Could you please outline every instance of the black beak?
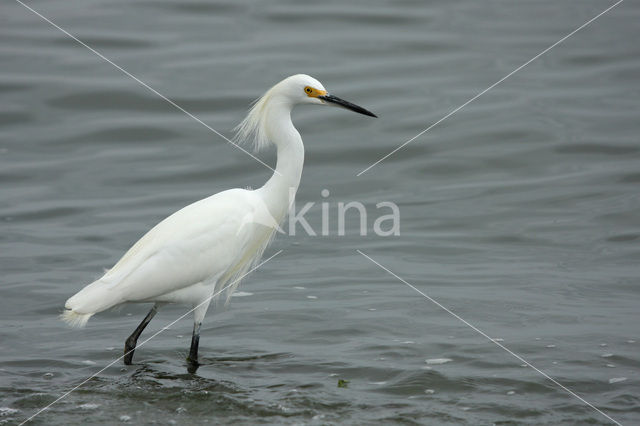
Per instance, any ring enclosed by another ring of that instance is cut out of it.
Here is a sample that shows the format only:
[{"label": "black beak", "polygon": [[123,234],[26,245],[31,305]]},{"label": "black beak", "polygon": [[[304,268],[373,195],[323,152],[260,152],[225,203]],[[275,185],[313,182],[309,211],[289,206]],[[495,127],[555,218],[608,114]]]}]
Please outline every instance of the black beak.
[{"label": "black beak", "polygon": [[326,102],[331,103],[349,110],[368,116],[373,117],[377,117],[375,114],[359,106],[337,97],[332,95],[327,94],[323,96],[318,96],[318,98]]}]

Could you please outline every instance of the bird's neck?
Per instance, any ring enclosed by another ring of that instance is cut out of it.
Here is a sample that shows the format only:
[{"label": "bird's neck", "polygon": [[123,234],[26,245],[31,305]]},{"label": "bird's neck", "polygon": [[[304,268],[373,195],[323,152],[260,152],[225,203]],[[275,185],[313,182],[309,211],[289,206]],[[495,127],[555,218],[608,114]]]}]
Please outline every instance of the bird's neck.
[{"label": "bird's neck", "polygon": [[266,203],[273,216],[279,220],[283,219],[293,201],[300,182],[304,160],[304,146],[300,135],[292,123],[290,113],[292,108],[286,104],[272,108],[267,118],[269,125],[267,129],[267,136],[277,147],[277,163],[275,171],[272,176],[260,190],[263,194]]}]

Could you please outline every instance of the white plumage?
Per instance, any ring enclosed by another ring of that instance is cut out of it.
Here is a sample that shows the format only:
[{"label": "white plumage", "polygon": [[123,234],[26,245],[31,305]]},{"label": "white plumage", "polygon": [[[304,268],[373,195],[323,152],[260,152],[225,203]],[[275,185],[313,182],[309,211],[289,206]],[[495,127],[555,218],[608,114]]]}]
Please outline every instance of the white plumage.
[{"label": "white plumage", "polygon": [[[153,316],[158,305],[164,303],[184,303],[198,308],[194,311],[194,336],[190,358],[193,363],[197,363],[197,348],[199,331],[212,295],[248,271],[260,258],[272,238],[279,223],[284,219],[299,185],[304,159],[304,147],[299,134],[291,122],[290,113],[294,106],[301,103],[322,104],[335,104],[369,115],[374,115],[359,107],[327,94],[321,83],[307,75],[296,75],[283,80],[268,91],[254,105],[245,119],[237,128],[237,141],[253,141],[257,150],[271,143],[276,145],[278,152],[276,170],[266,184],[257,190],[233,189],[221,192],[187,206],[161,221],[131,247],[112,269],[67,300],[61,319],[73,326],[84,326],[91,316],[114,306],[129,302],[154,302],[154,307],[145,320],[127,341],[125,362],[130,363],[137,338]],[[228,295],[237,287],[236,283],[230,287]]]},{"label": "white plumage", "polygon": [[84,323],[94,314],[125,302],[176,302],[197,305],[224,285],[232,274],[245,272],[253,260],[260,256],[271,236],[273,229],[245,218],[261,208],[261,200],[255,191],[233,189],[219,193],[181,209],[158,224],[139,240],[103,277],[87,286],[67,301],[64,319],[75,318]]}]

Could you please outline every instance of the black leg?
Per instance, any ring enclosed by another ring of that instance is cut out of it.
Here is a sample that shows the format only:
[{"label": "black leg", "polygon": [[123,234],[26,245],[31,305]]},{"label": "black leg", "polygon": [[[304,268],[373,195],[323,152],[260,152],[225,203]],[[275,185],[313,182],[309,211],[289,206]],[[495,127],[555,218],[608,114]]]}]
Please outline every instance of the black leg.
[{"label": "black leg", "polygon": [[199,366],[198,359],[198,350],[200,333],[201,323],[194,323],[193,333],[189,355],[187,359],[188,364],[188,371],[191,373],[195,373],[195,372]]},{"label": "black leg", "polygon": [[157,312],[158,306],[155,304],[143,320],[130,336],[129,336],[125,342],[124,355],[124,364],[131,365],[138,338],[149,323],[153,318]]}]

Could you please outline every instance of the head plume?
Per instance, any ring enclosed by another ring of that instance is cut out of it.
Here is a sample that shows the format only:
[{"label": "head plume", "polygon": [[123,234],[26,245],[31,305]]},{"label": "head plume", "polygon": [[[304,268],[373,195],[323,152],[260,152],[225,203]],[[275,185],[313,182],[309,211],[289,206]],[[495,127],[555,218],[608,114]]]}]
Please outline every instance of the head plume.
[{"label": "head plume", "polygon": [[304,74],[297,74],[286,78],[269,89],[262,97],[255,101],[244,120],[234,129],[236,133],[234,137],[234,143],[244,144],[248,143],[253,145],[254,149],[258,151],[270,145],[272,142],[269,138],[267,130],[267,111],[269,106],[282,105],[291,106],[302,103],[322,103],[317,97],[313,97],[305,93],[305,87],[313,87],[314,89],[326,92],[320,82],[312,77]]},{"label": "head plume", "polygon": [[251,144],[255,152],[265,149],[271,144],[266,132],[266,117],[265,110],[268,100],[273,96],[274,86],[261,97],[256,100],[251,107],[247,115],[238,126],[234,128],[235,134],[233,141],[238,144]]}]

